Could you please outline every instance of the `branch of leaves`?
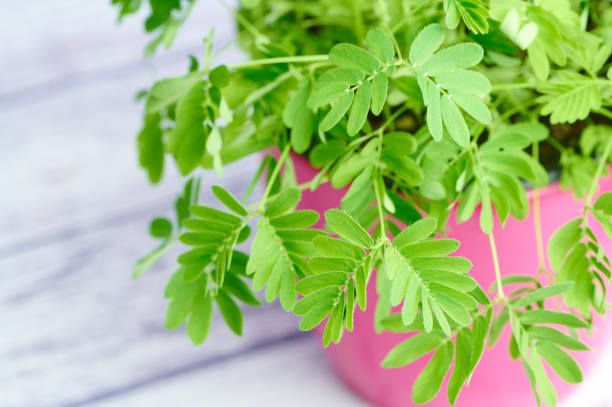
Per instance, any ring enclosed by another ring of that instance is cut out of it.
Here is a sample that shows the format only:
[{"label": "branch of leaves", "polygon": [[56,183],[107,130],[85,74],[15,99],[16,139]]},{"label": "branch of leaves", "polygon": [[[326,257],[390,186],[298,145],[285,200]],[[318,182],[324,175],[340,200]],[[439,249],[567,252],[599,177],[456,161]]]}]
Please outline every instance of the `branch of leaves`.
[{"label": "branch of leaves", "polygon": [[209,71],[207,80],[202,80],[202,72],[197,70],[197,60],[190,73],[184,76],[162,80],[155,83],[148,94],[145,109],[145,122],[138,139],[140,163],[147,171],[152,182],[159,182],[163,168],[164,148],[162,123],[161,118],[167,116],[175,121],[175,125],[169,132],[166,144],[167,150],[174,155],[180,171],[184,175],[189,173],[202,164],[203,156],[210,156],[216,171],[220,173],[222,168],[221,155],[222,141],[221,132],[217,123],[220,118],[226,123],[232,122],[234,116],[220,90],[229,84],[229,70],[224,64]]},{"label": "branch of leaves", "polygon": [[490,82],[483,74],[467,69],[476,65],[482,60],[483,50],[481,46],[475,43],[464,43],[451,46],[436,52],[444,40],[444,29],[438,24],[430,24],[420,31],[411,45],[409,56],[409,60],[414,71],[422,94],[424,103],[427,108],[426,119],[428,128],[434,140],[441,141],[445,129],[454,141],[462,147],[466,147],[470,139],[470,133],[466,122],[459,107],[480,123],[487,124],[491,123],[491,113],[479,96],[487,95],[491,89]]},{"label": "branch of leaves", "polygon": [[533,123],[524,123],[509,126],[493,136],[479,147],[473,156],[473,166],[468,165],[457,180],[456,187],[458,191],[465,189],[461,197],[457,211],[457,221],[463,222],[471,218],[478,203],[482,202],[482,210],[480,216],[480,224],[483,232],[490,233],[493,228],[493,218],[492,205],[494,206],[502,226],[510,214],[519,219],[524,219],[528,212],[528,204],[525,188],[520,179],[528,180],[534,187],[541,187],[548,184],[548,176],[542,165],[530,155],[522,150],[547,138],[548,130],[542,125]]},{"label": "branch of leaves", "polygon": [[459,242],[452,239],[435,239],[429,238],[437,229],[437,221],[433,218],[425,218],[415,222],[402,231],[390,242],[385,245],[383,268],[386,276],[392,283],[389,293],[390,306],[397,306],[403,303],[401,312],[403,324],[409,325],[415,320],[420,308],[425,332],[431,332],[436,321],[444,333],[450,336],[453,328],[448,319],[459,326],[468,326],[472,321],[472,316],[478,309],[478,303],[489,304],[489,299],[473,278],[466,273],[471,267],[471,262],[463,257],[447,256],[457,250]]},{"label": "branch of leaves", "polygon": [[[612,265],[592,229],[584,222],[584,218],[578,218],[568,222],[555,231],[548,243],[548,255],[551,267],[556,273],[558,282],[572,282],[573,286],[564,295],[566,304],[570,307],[576,307],[585,318],[591,320],[591,305],[597,313],[605,313],[607,307],[606,300],[607,290],[606,286],[612,275]],[[604,193],[596,202],[591,212],[601,223],[608,237],[612,237],[612,193]]]},{"label": "branch of leaves", "polygon": [[307,262],[310,274],[300,279],[296,288],[303,297],[298,301],[293,310],[295,314],[301,316],[300,329],[311,330],[328,318],[323,334],[323,346],[328,346],[331,341],[338,343],[345,328],[352,332],[354,312],[357,304],[362,310],[366,310],[366,288],[375,259],[382,245],[375,242],[372,238],[356,220],[341,210],[331,209],[325,212],[326,226],[330,233],[337,234],[337,238],[325,235],[315,237],[313,243],[317,253]]},{"label": "branch of leaves", "polygon": [[232,297],[236,298],[249,305],[258,306],[259,302],[254,296],[248,286],[241,278],[247,277],[246,268],[248,256],[235,250],[236,245],[245,241],[251,232],[247,223],[250,212],[227,191],[219,186],[212,186],[212,192],[216,197],[229,211],[222,210],[202,205],[188,205],[190,217],[183,220],[181,225],[188,230],[180,235],[179,240],[186,245],[192,247],[178,257],[179,269],[173,276],[168,284],[165,296],[171,298],[166,315],[166,328],[177,329],[188,316],[187,333],[195,344],[201,344],[207,336],[212,317],[212,302],[216,301],[226,322],[233,332],[240,336],[242,329],[242,314]]},{"label": "branch of leaves", "polygon": [[304,105],[301,109],[319,109],[331,104],[331,108],[319,123],[319,132],[328,132],[341,121],[350,109],[347,122],[344,126],[347,134],[352,137],[357,134],[363,127],[370,111],[377,116],[382,112],[387,96],[389,76],[393,74],[396,65],[402,62],[395,60],[393,41],[385,31],[379,28],[372,28],[366,35],[367,44],[370,51],[349,43],[341,43],[336,45],[330,50],[329,59],[336,67],[328,70],[316,79],[311,94],[303,99]]},{"label": "branch of leaves", "polygon": [[194,177],[187,180],[183,188],[183,193],[176,198],[175,205],[176,226],[170,219],[163,217],[157,217],[152,220],[149,229],[151,236],[161,240],[161,244],[147,254],[138,259],[133,267],[132,278],[137,278],[149,269],[167,252],[177,243],[179,235],[183,228],[183,221],[190,216],[189,207],[197,202],[199,198],[201,181],[199,177]]},{"label": "branch of leaves", "polygon": [[612,84],[612,79],[595,79],[570,70],[559,70],[556,77],[536,87],[537,91],[543,94],[535,100],[542,105],[540,112],[541,115],[550,115],[550,122],[554,124],[567,122],[568,123],[573,123],[578,120],[583,120],[588,116],[590,112],[600,109],[602,105],[602,88],[605,86],[610,87]]},{"label": "branch of leaves", "polygon": [[[574,282],[564,282],[536,289],[513,301],[506,304],[507,318],[510,322],[512,329],[512,338],[510,344],[510,354],[515,359],[520,357],[539,405],[541,400],[546,404],[553,407],[556,403],[556,393],[544,368],[542,361],[546,362],[556,373],[560,378],[569,383],[578,383],[582,381],[582,374],[577,363],[563,348],[573,351],[584,351],[590,349],[577,338],[576,329],[589,329],[590,325],[575,315],[567,312],[544,310],[545,300],[567,292],[574,286]],[[558,325],[569,329],[567,333],[548,325]],[[524,307],[525,311],[516,311]]]},{"label": "branch of leaves", "polygon": [[448,337],[440,328],[438,324],[434,322],[434,328],[429,332],[424,331],[422,313],[418,313],[414,321],[409,325],[403,324],[402,315],[398,313],[392,314],[383,321],[383,327],[390,332],[404,333],[418,331],[413,336],[395,346],[386,356],[381,365],[386,368],[401,367],[411,363],[435,350],[434,354],[414,382],[412,389],[412,399],[417,404],[423,404],[432,400],[438,393],[444,379],[450,370],[454,358],[454,366],[447,385],[447,397],[450,404],[454,405],[462,388],[469,383],[471,377],[482,356],[485,346],[485,342],[489,332],[491,319],[491,307],[486,307],[483,313],[474,318],[471,328],[463,326],[457,326],[454,337]]},{"label": "branch of leaves", "polygon": [[296,188],[289,188],[281,192],[272,201],[267,204],[264,212],[257,223],[257,233],[251,247],[251,256],[246,267],[246,273],[253,276],[253,289],[258,290],[265,288],[265,297],[268,302],[272,302],[278,297],[283,308],[290,311],[297,301],[296,279],[312,274],[306,259],[314,257],[316,253],[312,242],[316,237],[326,234],[322,231],[308,228],[317,222],[319,217],[317,212],[310,210],[293,210],[300,200],[301,192]]}]

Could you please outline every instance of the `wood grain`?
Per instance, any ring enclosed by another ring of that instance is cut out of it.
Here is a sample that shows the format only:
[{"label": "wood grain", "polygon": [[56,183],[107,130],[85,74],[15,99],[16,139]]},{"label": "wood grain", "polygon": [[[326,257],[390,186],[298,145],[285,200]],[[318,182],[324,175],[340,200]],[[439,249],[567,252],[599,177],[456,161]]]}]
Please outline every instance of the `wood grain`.
[{"label": "wood grain", "polygon": [[[140,123],[141,110],[131,96],[154,79],[183,72],[187,63],[186,54],[201,55],[201,36],[214,24],[217,48],[232,38],[233,24],[228,11],[218,2],[201,0],[190,22],[180,33],[174,50],[143,61],[140,53],[149,39],[141,31],[142,14],[116,27],[116,16],[107,1],[41,0],[4,3],[0,24],[6,34],[0,52],[0,178],[0,346],[0,406],[5,407],[208,405],[257,406],[305,406],[320,405],[357,406],[361,403],[334,377],[315,340],[297,330],[297,320],[274,304],[247,311],[243,338],[234,337],[216,314],[209,341],[203,347],[193,347],[182,330],[168,332],[162,327],[165,302],[161,295],[167,279],[175,266],[172,253],[138,281],[128,279],[133,261],[156,244],[145,236],[148,220],[155,215],[168,213],[181,182],[169,161],[162,186],[150,188],[135,161],[134,136]],[[606,383],[612,363],[612,352],[606,352],[592,378],[580,388],[566,407],[610,406],[612,391]],[[207,171],[204,184],[222,183],[232,191],[242,190],[258,161],[257,156],[230,166],[223,180]],[[239,51],[223,54],[224,62],[241,58]]]}]

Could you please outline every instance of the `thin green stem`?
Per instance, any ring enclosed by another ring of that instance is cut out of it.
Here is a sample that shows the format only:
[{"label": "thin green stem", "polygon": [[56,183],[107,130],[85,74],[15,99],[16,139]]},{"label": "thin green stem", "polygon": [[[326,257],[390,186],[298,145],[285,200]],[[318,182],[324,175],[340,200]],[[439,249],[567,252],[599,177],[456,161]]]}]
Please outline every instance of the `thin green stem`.
[{"label": "thin green stem", "polygon": [[319,55],[291,56],[286,57],[282,57],[259,59],[248,61],[243,62],[227,66],[231,70],[236,70],[258,66],[273,64],[284,63],[308,63],[315,62],[328,61],[328,55]]},{"label": "thin green stem", "polygon": [[506,299],[503,288],[500,268],[499,263],[498,254],[494,237],[492,232],[488,234],[494,266],[494,268],[498,293],[498,297],[502,299]]},{"label": "thin green stem", "polygon": [[600,108],[595,110],[595,112],[604,116],[610,119],[612,119],[612,111],[604,107],[602,107]]},{"label": "thin green stem", "polygon": [[259,203],[258,211],[262,211],[263,210],[267,201],[269,195],[278,175],[283,164],[285,160],[288,156],[290,151],[290,144],[287,144],[284,149],[268,181],[263,197]]},{"label": "thin green stem", "polygon": [[604,150],[604,152],[601,158],[598,166],[586,200],[586,206],[589,207],[591,206],[591,202],[593,198],[597,188],[599,178],[602,174],[609,157],[612,151],[612,136],[608,141]]},{"label": "thin green stem", "polygon": [[[384,203],[382,195],[385,192],[380,189],[384,187],[384,181],[382,173],[379,167],[376,172],[372,175],[380,179],[374,179],[374,186],[377,202],[377,208],[379,216],[381,228],[381,236],[383,240],[387,237],[386,232],[386,224],[383,208]],[[380,162],[381,158],[383,141],[383,133],[381,129],[378,134],[380,138],[378,148],[378,161]]]},{"label": "thin green stem", "polygon": [[552,137],[548,137],[546,140],[547,142],[561,153],[563,153],[567,150],[566,149],[559,141]]},{"label": "thin green stem", "polygon": [[[550,82],[523,82],[519,83],[504,83],[492,85],[492,92],[499,91],[510,90],[523,89],[527,89],[550,84]],[[596,84],[603,85],[612,86],[612,81],[604,79],[594,78],[596,79],[574,80],[566,80],[562,81],[562,84],[573,85],[583,85]]]}]

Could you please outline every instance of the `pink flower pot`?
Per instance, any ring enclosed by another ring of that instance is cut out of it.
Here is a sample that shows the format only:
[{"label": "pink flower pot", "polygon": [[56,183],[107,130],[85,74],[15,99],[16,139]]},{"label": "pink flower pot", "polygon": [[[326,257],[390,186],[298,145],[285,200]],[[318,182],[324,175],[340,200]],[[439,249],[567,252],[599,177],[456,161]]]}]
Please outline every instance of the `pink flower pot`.
[{"label": "pink flower pot", "polygon": [[[340,378],[361,397],[377,406],[392,407],[412,406],[411,394],[412,384],[429,359],[429,355],[408,366],[392,369],[383,369],[379,364],[391,349],[411,334],[375,333],[373,323],[376,298],[375,283],[371,281],[368,288],[367,311],[356,313],[354,331],[345,333],[340,343],[327,348],[326,353]],[[510,335],[507,325],[501,338],[494,348],[487,348],[469,384],[461,391],[456,405],[460,407],[510,407],[535,405],[535,400],[521,363],[510,358],[508,350]],[[494,232],[498,248],[502,274],[535,274],[538,268],[537,251],[532,213],[523,222],[510,217],[503,229],[497,222]],[[476,214],[466,223],[456,224],[454,212],[449,219],[448,236],[461,241],[461,247],[455,254],[469,258],[474,265],[470,273],[486,290],[495,281],[488,239],[480,230],[477,210]],[[570,192],[560,190],[557,183],[540,190],[542,229],[545,244],[556,229],[570,219],[580,216],[584,204],[574,199]],[[595,351],[591,352],[572,352],[586,376],[609,341],[612,328],[611,320],[596,316],[594,323],[593,335],[580,338]],[[300,205],[300,209],[313,209],[323,214],[325,210],[338,206],[344,191],[334,189],[328,183],[320,186],[316,192],[304,191]],[[293,156],[298,180],[305,183],[317,173],[303,157]],[[575,387],[562,382],[553,371],[550,375],[561,400]],[[596,223],[590,222],[608,255],[612,255],[612,241],[608,239]],[[429,405],[434,406],[448,406],[445,384],[438,395]],[[612,190],[612,177],[601,180],[599,192]],[[317,226],[322,227],[325,223],[322,217]]]}]

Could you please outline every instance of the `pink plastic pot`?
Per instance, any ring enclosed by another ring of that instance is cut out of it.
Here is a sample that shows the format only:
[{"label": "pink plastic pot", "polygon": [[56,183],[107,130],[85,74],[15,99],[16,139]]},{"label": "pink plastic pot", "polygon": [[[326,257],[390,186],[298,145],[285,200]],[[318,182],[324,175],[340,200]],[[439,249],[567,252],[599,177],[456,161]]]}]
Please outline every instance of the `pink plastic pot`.
[{"label": "pink plastic pot", "polygon": [[[361,397],[377,406],[392,407],[412,406],[411,393],[412,384],[429,359],[425,357],[408,366],[394,369],[382,369],[380,363],[391,348],[407,338],[411,334],[375,333],[373,323],[375,304],[377,297],[374,283],[368,286],[368,307],[366,312],[356,312],[354,332],[345,332],[340,343],[327,348],[326,353],[340,378]],[[510,407],[535,405],[535,400],[521,363],[510,358],[508,350],[510,335],[507,325],[496,347],[486,349],[469,385],[461,391],[456,405],[460,407]],[[528,274],[537,272],[538,264],[533,218],[531,213],[523,222],[510,217],[503,229],[497,222],[494,231],[502,274]],[[471,220],[461,224],[456,224],[454,212],[450,216],[448,236],[461,241],[461,247],[455,254],[466,257],[474,263],[470,273],[486,290],[495,280],[488,238],[480,230],[477,211]],[[557,228],[570,219],[580,216],[583,204],[566,191],[562,191],[556,183],[540,190],[541,214],[543,235],[545,243]],[[572,352],[586,376],[599,355],[608,344],[612,331],[612,323],[596,316],[594,335],[582,338],[595,352]],[[323,184],[316,192],[304,191],[300,205],[300,209],[313,209],[323,214],[325,210],[338,206],[344,191],[334,189],[328,184]],[[304,158],[294,155],[294,160],[298,181],[307,182],[317,173]],[[575,387],[564,383],[552,372],[551,377],[561,400]],[[590,222],[608,254],[612,256],[612,243],[594,223]],[[444,385],[439,394],[429,405],[434,406],[449,406]],[[612,190],[612,177],[601,181],[599,192]],[[322,218],[317,226],[323,227]]]}]

